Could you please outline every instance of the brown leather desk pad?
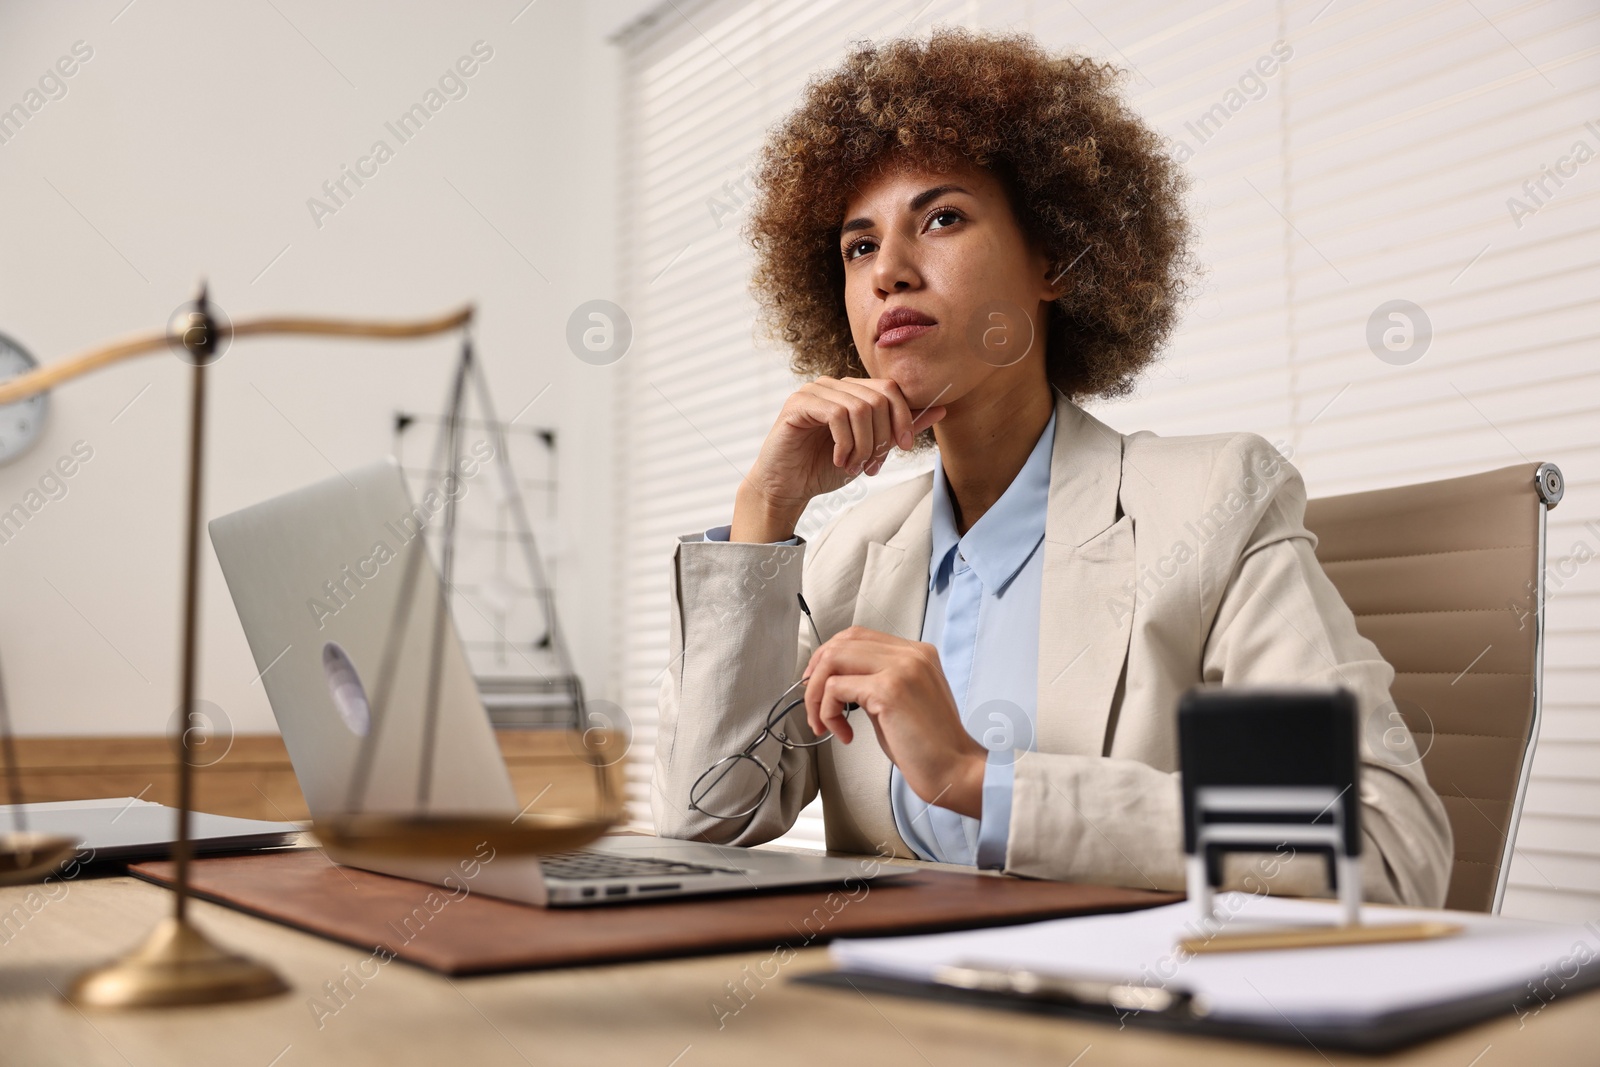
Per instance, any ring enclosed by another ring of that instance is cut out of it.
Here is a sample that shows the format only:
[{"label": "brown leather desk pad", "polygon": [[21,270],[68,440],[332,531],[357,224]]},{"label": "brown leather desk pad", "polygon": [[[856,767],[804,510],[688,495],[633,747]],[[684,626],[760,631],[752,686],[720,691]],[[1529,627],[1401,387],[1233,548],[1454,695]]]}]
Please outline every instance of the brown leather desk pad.
[{"label": "brown leather desk pad", "polygon": [[[382,947],[399,958],[453,976],[711,954],[788,945],[799,948],[846,936],[896,935],[1009,924],[1084,914],[1134,910],[1180,900],[1181,894],[926,870],[868,887],[822,887],[549,910],[474,894],[462,895],[440,887],[332,864],[320,851],[304,850],[195,859],[191,864],[191,891],[198,897],[368,950]],[[158,884],[171,885],[173,863],[161,860],[130,866],[130,874]]]}]

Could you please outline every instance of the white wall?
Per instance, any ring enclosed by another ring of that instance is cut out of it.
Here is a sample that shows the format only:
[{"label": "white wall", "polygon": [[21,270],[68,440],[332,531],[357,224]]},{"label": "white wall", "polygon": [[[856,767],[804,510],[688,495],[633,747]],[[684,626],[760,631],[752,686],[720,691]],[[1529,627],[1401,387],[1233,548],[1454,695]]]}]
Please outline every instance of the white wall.
[{"label": "white wall", "polygon": [[[285,312],[404,318],[477,302],[479,348],[504,418],[550,387],[519,423],[555,427],[561,441],[560,604],[581,671],[593,692],[607,694],[611,553],[586,550],[611,530],[612,386],[628,361],[601,369],[576,360],[564,343],[565,320],[579,302],[613,295],[616,51],[603,39],[641,5],[619,3],[593,12],[576,3],[322,4],[299,0],[243,4],[107,0],[90,4],[0,4],[0,110],[22,101],[44,72],[82,40],[94,54],[0,151],[0,329],[48,363],[120,334],[161,326],[204,275],[218,303],[235,318]],[[75,441],[88,441],[94,456],[0,551],[0,653],[19,734],[158,733],[175,709],[186,367],[160,353],[57,389],[47,435],[33,451],[0,470],[0,511],[18,501]],[[268,340],[236,345],[214,373],[206,513],[214,516],[386,454],[395,409],[439,410],[455,344],[443,338],[404,345]],[[204,572],[202,697],[222,707],[240,733],[276,728],[210,546]],[[479,40],[494,54],[406,145],[384,129]],[[315,223],[306,201],[382,137],[396,152],[336,213]]]}]

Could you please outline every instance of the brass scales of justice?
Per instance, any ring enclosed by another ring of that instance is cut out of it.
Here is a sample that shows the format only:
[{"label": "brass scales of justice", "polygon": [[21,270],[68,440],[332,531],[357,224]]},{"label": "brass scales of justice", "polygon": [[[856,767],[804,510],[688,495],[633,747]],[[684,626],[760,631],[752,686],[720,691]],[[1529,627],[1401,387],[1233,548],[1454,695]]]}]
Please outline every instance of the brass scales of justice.
[{"label": "brass scales of justice", "polygon": [[[199,620],[198,581],[208,371],[235,338],[282,335],[391,340],[417,339],[461,329],[462,345],[452,384],[448,418],[441,430],[432,470],[455,470],[460,460],[462,411],[470,382],[504,457],[508,457],[503,425],[494,416],[487,379],[473,354],[469,330],[475,313],[471,304],[436,318],[406,321],[363,321],[281,316],[232,323],[211,304],[203,283],[194,302],[177,311],[166,330],[133,335],[0,383],[0,407],[23,400],[62,383],[129,358],[169,348],[192,367],[179,686],[183,715],[176,723],[178,793],[173,910],[132,953],[76,976],[64,994],[76,1005],[100,1008],[144,1008],[228,1002],[280,994],[289,988],[271,967],[216,946],[189,918],[191,841],[190,816],[194,801],[194,765],[187,752],[195,703]],[[396,655],[386,654],[375,688],[370,726],[357,753],[344,812],[312,822],[312,832],[322,844],[369,855],[450,858],[486,842],[505,854],[528,856],[566,851],[594,841],[622,818],[622,799],[609,767],[617,761],[602,751],[612,741],[600,731],[582,730],[581,757],[597,772],[594,810],[553,810],[504,816],[429,811],[426,786],[437,722],[439,656],[433,656],[424,711],[417,811],[402,813],[363,811],[362,807],[384,718]],[[0,885],[40,881],[58,868],[78,847],[74,838],[27,831],[11,724],[0,679],[0,743],[16,824],[0,837]],[[431,626],[435,648],[448,629],[439,624],[449,610],[456,516],[454,495],[448,495],[440,543],[441,578]],[[533,573],[542,574],[520,490],[505,461],[500,463],[504,486]],[[426,551],[410,552],[403,580],[406,584],[387,636],[389,649],[397,651],[410,620],[411,588]],[[581,691],[575,693],[580,730],[584,721]]]}]

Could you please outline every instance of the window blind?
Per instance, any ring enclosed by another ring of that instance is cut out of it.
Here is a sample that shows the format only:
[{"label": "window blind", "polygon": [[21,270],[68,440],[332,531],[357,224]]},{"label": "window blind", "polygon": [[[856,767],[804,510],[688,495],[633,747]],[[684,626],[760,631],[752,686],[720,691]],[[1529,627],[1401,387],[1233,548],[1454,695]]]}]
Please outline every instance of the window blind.
[{"label": "window blind", "polygon": [[[621,281],[636,340],[619,398],[619,687],[635,727],[632,799],[645,821],[657,686],[667,661],[667,565],[675,535],[728,520],[735,487],[793,382],[781,355],[753,344],[748,258],[737,227],[750,192],[749,162],[767,127],[792,107],[807,76],[838,63],[852,40],[922,32],[937,22],[1029,31],[1049,47],[1095,54],[1126,69],[1128,102],[1166,137],[1190,174],[1204,284],[1164,358],[1131,399],[1091,407],[1112,426],[1170,434],[1252,430],[1275,442],[1301,468],[1313,497],[1422,481],[1533,460],[1556,461],[1569,478],[1566,497],[1549,521],[1544,722],[1505,902],[1506,913],[1576,918],[1600,916],[1600,587],[1600,367],[1593,359],[1600,266],[1600,15],[1580,0],[1533,3],[1224,0],[1202,6],[1161,0],[1052,4],[1011,0],[908,4],[882,9],[829,1],[677,0],[625,31]],[[820,842],[820,820],[809,812],[791,838]]]},{"label": "window blind", "polygon": [[[647,824],[649,779],[654,757],[656,701],[668,658],[668,566],[676,536],[729,521],[736,489],[785,398],[797,385],[781,352],[758,348],[752,332],[756,309],[746,289],[752,260],[738,233],[753,189],[752,165],[767,128],[791,108],[809,75],[842,57],[854,38],[892,36],[968,8],[966,3],[905,4],[870,10],[845,0],[687,3],[675,0],[624,32],[624,197],[619,255],[624,308],[633,322],[635,342],[619,392],[620,499],[619,690],[633,727],[629,772],[632,817]],[[814,804],[784,841],[821,846],[820,804]],[[830,502],[818,500],[800,526],[802,534],[814,533]],[[903,464],[872,479],[875,490],[911,472]],[[775,678],[774,697],[789,680]]]}]

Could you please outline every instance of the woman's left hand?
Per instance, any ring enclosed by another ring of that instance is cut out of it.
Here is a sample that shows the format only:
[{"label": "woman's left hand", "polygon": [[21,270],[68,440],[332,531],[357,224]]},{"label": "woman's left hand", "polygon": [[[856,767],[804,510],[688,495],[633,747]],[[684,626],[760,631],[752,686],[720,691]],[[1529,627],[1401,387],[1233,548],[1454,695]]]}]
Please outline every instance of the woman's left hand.
[{"label": "woman's left hand", "polygon": [[976,818],[981,816],[983,778],[988,751],[964,728],[934,645],[908,640],[854,625],[829,639],[814,652],[805,670],[807,720],[812,731],[819,737],[831,731],[843,745],[853,741],[854,731],[845,714],[845,704],[854,702],[869,716],[881,746],[917,796],[928,803]]}]

